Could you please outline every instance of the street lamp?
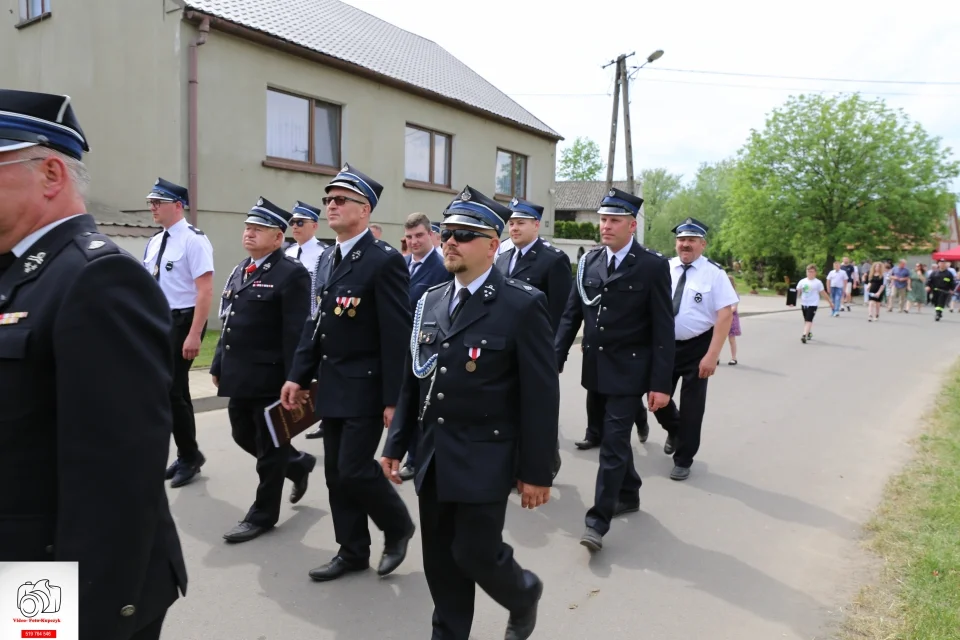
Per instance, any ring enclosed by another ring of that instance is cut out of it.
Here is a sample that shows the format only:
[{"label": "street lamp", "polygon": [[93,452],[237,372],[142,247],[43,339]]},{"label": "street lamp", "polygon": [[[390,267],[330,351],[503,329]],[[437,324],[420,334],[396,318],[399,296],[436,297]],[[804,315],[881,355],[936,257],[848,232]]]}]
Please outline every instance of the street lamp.
[{"label": "street lamp", "polygon": [[647,58],[647,63],[651,63],[659,59],[664,54],[664,50],[659,49],[651,53]]}]

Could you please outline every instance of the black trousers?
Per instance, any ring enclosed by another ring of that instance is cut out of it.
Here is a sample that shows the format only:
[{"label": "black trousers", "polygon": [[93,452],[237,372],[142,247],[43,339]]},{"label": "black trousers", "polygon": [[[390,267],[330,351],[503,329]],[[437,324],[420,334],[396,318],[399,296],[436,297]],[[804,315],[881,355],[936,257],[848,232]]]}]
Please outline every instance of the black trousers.
[{"label": "black trousers", "polygon": [[596,482],[594,506],[587,511],[585,521],[587,526],[596,529],[602,536],[608,532],[617,501],[637,502],[642,481],[634,465],[631,441],[632,430],[638,407],[642,402],[642,396],[623,396],[598,394],[598,401],[603,405],[604,414],[599,457],[599,465]]},{"label": "black trousers", "polygon": [[[601,396],[599,392],[587,390],[586,397],[587,427],[584,439],[599,443],[601,439],[604,416],[604,405]],[[641,402],[636,413],[634,421],[638,428],[647,424],[647,411],[645,405]]]},{"label": "black trousers", "polygon": [[468,640],[473,622],[476,586],[480,586],[493,600],[511,612],[522,612],[535,604],[538,579],[532,572],[522,569],[514,558],[512,547],[503,542],[502,535],[508,501],[481,504],[441,502],[437,499],[435,470],[432,464],[426,472],[419,499],[424,572],[434,604],[432,640]]},{"label": "black trousers", "polygon": [[340,546],[339,555],[350,563],[362,564],[369,561],[371,541],[368,525],[368,516],[391,542],[409,533],[413,523],[405,504],[385,476],[379,463],[375,458],[383,432],[383,423],[380,416],[354,418],[324,418],[324,469],[336,539]]},{"label": "black trousers", "polygon": [[264,417],[264,408],[278,399],[273,398],[239,399],[231,398],[228,403],[228,412],[234,441],[245,451],[257,459],[256,465],[259,481],[254,502],[243,519],[258,526],[273,527],[279,519],[283,487],[285,478],[295,482],[311,471],[306,457],[289,444],[275,448]]},{"label": "black trousers", "polygon": [[164,614],[146,626],[134,633],[130,638],[130,640],[160,640],[162,628],[166,613],[165,611]]},{"label": "black trousers", "polygon": [[[193,360],[185,360],[182,355],[183,346],[193,322],[195,310],[191,309],[173,312],[173,324],[172,339],[174,355],[174,366],[173,385],[171,391],[171,399],[173,423],[172,427],[173,437],[177,447],[177,457],[190,464],[197,459],[199,452],[196,436],[196,426],[189,384],[189,373]],[[206,322],[201,335],[201,342],[206,333]]]},{"label": "black trousers", "polygon": [[673,399],[663,408],[654,413],[660,425],[673,437],[676,449],[673,457],[675,466],[690,467],[700,445],[702,420],[705,408],[708,380],[699,378],[699,367],[701,361],[708,351],[713,334],[713,328],[690,340],[676,341],[675,362],[673,374],[673,393],[675,393],[678,382],[682,379],[681,394],[682,399],[679,409]]},{"label": "black trousers", "polygon": [[936,309],[941,309],[947,307],[952,292],[943,290],[933,289],[931,291],[933,303]]}]

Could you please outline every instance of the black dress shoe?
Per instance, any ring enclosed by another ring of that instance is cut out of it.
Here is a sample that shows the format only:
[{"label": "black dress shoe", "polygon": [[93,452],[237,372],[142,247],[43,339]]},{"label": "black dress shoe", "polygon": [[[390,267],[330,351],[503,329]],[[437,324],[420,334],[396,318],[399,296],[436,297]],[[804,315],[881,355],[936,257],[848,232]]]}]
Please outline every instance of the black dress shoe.
[{"label": "black dress shoe", "polygon": [[675,444],[673,436],[668,435],[665,442],[663,450],[665,454],[670,455],[674,453],[675,449]]},{"label": "black dress shoe", "polygon": [[649,436],[649,423],[645,422],[636,426],[639,438],[640,443],[645,443]]},{"label": "black dress shoe", "polygon": [[399,477],[402,481],[406,481],[411,479],[415,477],[416,473],[415,468],[407,464],[402,467],[399,472]]},{"label": "black dress shoe", "polygon": [[617,501],[613,515],[615,517],[627,514],[627,513],[638,512],[640,508],[640,504],[639,500],[635,501]]},{"label": "black dress shoe", "polygon": [[200,473],[200,469],[206,461],[202,453],[198,452],[195,460],[189,462],[181,460],[172,478],[170,487],[174,488],[179,488],[189,483]]},{"label": "black dress shoe", "polygon": [[384,550],[377,571],[378,575],[385,576],[389,574],[399,567],[406,557],[408,545],[416,530],[416,526],[411,523],[411,527],[408,533],[404,536],[395,541],[385,543]]},{"label": "black dress shoe", "polygon": [[305,472],[302,477],[293,483],[293,487],[290,494],[289,499],[292,504],[298,503],[306,492],[308,487],[309,475],[315,467],[317,461],[316,457],[310,454],[302,453],[304,457],[302,464],[305,466]]},{"label": "black dress shoe", "polygon": [[322,421],[321,422],[314,431],[308,432],[305,436],[306,439],[314,439],[323,438],[324,432]]},{"label": "black dress shoe", "polygon": [[508,622],[505,635],[505,640],[527,640],[532,634],[535,628],[537,619],[538,604],[543,592],[543,583],[538,578],[535,587],[536,592],[534,604],[524,611],[519,613],[511,613]]},{"label": "black dress shoe", "polygon": [[562,460],[558,448],[555,453],[555,454],[552,472],[552,479],[556,478],[561,468],[562,464]]},{"label": "black dress shoe", "polygon": [[690,468],[686,467],[674,466],[674,467],[670,474],[670,478],[674,480],[680,481],[685,480],[689,477],[690,473]]},{"label": "black dress shoe", "polygon": [[225,540],[232,543],[239,543],[248,541],[260,536],[269,529],[246,521],[241,521],[222,536]]},{"label": "black dress shoe", "polygon": [[361,564],[352,564],[348,562],[340,556],[335,556],[331,561],[322,566],[309,571],[310,578],[316,581],[330,581],[338,578],[350,572],[357,572],[365,570],[369,568],[369,563],[365,562]]},{"label": "black dress shoe", "polygon": [[592,551],[598,551],[602,549],[602,535],[596,530],[588,526],[581,538],[580,543],[581,545],[586,547]]},{"label": "black dress shoe", "polygon": [[166,468],[165,473],[165,479],[169,480],[173,478],[181,463],[180,459],[178,458]]},{"label": "black dress shoe", "polygon": [[583,439],[583,440],[575,442],[576,447],[581,450],[588,450],[599,446],[600,443],[586,438]]}]

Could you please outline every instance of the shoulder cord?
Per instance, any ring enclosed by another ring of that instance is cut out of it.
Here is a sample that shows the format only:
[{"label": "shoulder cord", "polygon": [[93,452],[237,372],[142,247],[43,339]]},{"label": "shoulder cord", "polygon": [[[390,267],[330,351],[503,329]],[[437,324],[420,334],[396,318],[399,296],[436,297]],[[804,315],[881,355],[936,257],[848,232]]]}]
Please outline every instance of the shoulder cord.
[{"label": "shoulder cord", "polygon": [[588,254],[584,253],[581,257],[578,266],[576,282],[579,294],[584,304],[588,306],[597,306],[601,298],[601,294],[592,299],[588,299],[583,285],[584,269],[586,258]]},{"label": "shoulder cord", "polygon": [[235,266],[230,275],[226,280],[224,288],[220,299],[218,315],[221,320],[223,320],[225,315],[224,300],[224,295],[227,291],[230,283],[237,271],[239,264]]},{"label": "shoulder cord", "polygon": [[432,375],[424,403],[417,420],[422,420],[429,405],[436,376],[438,354],[432,355],[425,364],[420,362],[420,339],[423,311],[428,293],[424,293],[417,304],[413,322],[413,330],[411,334],[410,346],[412,358],[412,371],[417,378],[422,379]]}]

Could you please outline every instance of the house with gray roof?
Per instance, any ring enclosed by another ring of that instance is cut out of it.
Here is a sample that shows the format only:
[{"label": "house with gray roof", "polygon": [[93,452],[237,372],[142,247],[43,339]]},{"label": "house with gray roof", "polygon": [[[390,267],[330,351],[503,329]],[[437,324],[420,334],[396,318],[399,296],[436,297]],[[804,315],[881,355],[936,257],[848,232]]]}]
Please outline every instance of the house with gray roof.
[{"label": "house with gray roof", "polygon": [[[600,203],[607,193],[608,189],[605,179],[596,181],[557,181],[555,187],[555,196],[554,201],[555,217],[556,221],[567,221],[599,223],[599,214],[597,213]],[[628,181],[614,181],[612,186],[623,191],[628,191]]]},{"label": "house with gray roof", "polygon": [[[436,219],[465,184],[504,201],[518,195],[545,206],[544,236],[552,230],[554,174],[559,134],[436,43],[338,0],[101,0],[92,2],[29,0],[0,15],[0,87],[68,94],[92,146],[86,161],[93,180],[87,205],[106,231],[137,256],[155,228],[144,198],[158,176],[190,188],[189,218],[209,235],[215,250],[215,286],[222,286],[232,267],[245,257],[240,241],[243,216],[260,196],[290,208],[298,200],[318,206],[330,179],[346,161],[384,184],[384,194],[371,219],[384,227],[383,239],[398,247],[405,217],[419,210]],[[330,241],[332,234],[321,219],[319,238]]]}]

